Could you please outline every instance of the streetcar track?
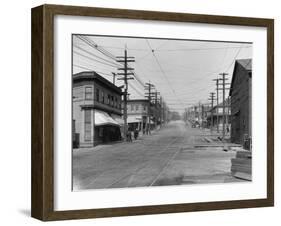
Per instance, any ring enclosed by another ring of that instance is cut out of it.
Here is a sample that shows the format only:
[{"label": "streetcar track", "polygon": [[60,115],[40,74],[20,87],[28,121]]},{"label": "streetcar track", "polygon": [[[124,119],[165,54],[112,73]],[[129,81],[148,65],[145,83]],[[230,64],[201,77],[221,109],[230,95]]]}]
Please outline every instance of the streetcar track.
[{"label": "streetcar track", "polygon": [[[127,174],[121,177],[117,180],[115,181],[111,184],[106,187],[107,188],[109,188],[115,184],[119,182],[125,178],[131,176],[136,175],[137,171],[139,171],[141,169],[145,168],[145,167],[150,165],[152,163],[147,163],[142,166],[138,168],[132,173]],[[162,152],[166,152],[169,147],[169,145],[170,145],[176,142],[180,137],[176,137],[178,138],[174,138],[167,144],[165,149],[163,149],[165,150],[154,154],[154,157],[159,156],[157,155],[164,153]],[[158,146],[158,151],[159,149],[159,144]],[[150,184],[149,186],[151,186]],[[129,187],[128,185],[127,187]]]},{"label": "streetcar track", "polygon": [[[147,143],[143,143],[141,142],[136,144],[138,148],[129,145],[122,150],[124,154],[131,149],[141,149],[145,150],[142,155],[137,157],[144,159],[140,161],[145,161],[149,158],[148,162],[143,162],[141,166],[136,168],[132,167],[131,171],[124,170],[124,174],[120,171],[121,175],[117,172],[117,178],[112,178],[111,183],[109,178],[108,183],[104,180],[104,185],[99,188],[91,188],[94,189],[104,189],[109,188],[117,184],[121,187],[131,187],[132,182],[134,185],[135,178],[137,178],[144,173],[143,172],[142,169],[151,168],[152,165],[156,164],[155,160],[159,159],[159,167],[152,169],[157,171],[153,174],[157,176],[153,179],[153,175],[151,175],[153,180],[151,183],[148,180],[148,185],[143,185],[146,187],[153,186],[163,173],[170,164],[170,163],[181,150],[181,147],[176,145],[179,141],[184,139],[183,135],[185,131],[180,131],[179,136],[167,136],[165,133],[164,137],[156,141],[152,139]],[[82,187],[88,187],[95,186],[99,179],[103,177],[108,173],[110,174],[110,172],[106,170],[106,171],[100,173],[96,175],[96,176],[91,182],[86,185],[78,185],[78,189],[82,189]],[[167,157],[168,159],[159,158],[163,154],[165,158]],[[130,177],[127,182],[126,177]],[[126,179],[124,182],[121,181]],[[119,182],[121,182],[121,186],[120,185]]]},{"label": "streetcar track", "polygon": [[[181,150],[180,146],[176,152],[175,150],[175,153],[171,156],[173,157],[169,158],[163,167],[160,172],[152,182],[149,186],[153,186],[153,185],[160,177],[164,171],[168,166],[170,163]],[[182,134],[183,136],[183,132],[182,132],[181,136],[175,139],[175,142],[178,142],[179,139],[183,139]],[[167,145],[167,150],[169,146],[170,145]]]}]

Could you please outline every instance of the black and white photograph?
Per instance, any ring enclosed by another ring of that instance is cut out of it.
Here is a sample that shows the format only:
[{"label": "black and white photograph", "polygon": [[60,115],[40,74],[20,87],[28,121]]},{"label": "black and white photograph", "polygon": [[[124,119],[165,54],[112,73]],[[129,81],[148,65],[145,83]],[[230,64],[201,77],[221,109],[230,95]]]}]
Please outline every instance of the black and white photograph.
[{"label": "black and white photograph", "polygon": [[72,34],[72,191],[80,191],[94,189],[107,189],[161,186],[191,186],[195,184],[228,183],[251,183],[252,179],[252,69],[253,42],[236,42],[215,40],[171,39],[166,38],[107,36],[91,34]]}]

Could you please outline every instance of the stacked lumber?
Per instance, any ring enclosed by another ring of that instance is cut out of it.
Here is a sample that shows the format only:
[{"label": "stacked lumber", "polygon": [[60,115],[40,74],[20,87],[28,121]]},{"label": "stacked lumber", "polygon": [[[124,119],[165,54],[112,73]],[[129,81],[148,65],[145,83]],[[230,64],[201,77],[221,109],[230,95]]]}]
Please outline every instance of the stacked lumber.
[{"label": "stacked lumber", "polygon": [[252,179],[252,153],[249,151],[243,149],[236,152],[236,157],[232,159],[231,160],[231,172],[233,176],[238,178],[251,181]]}]

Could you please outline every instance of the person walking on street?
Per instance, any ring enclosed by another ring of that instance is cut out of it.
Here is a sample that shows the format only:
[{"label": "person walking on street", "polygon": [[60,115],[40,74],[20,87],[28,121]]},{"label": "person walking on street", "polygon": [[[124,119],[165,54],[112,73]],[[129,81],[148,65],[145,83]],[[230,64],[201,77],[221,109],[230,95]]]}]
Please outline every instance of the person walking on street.
[{"label": "person walking on street", "polygon": [[127,135],[127,140],[128,142],[132,142],[132,135],[130,130],[128,130]]},{"label": "person walking on street", "polygon": [[138,137],[138,133],[139,135],[138,129],[135,129],[134,132],[134,139],[136,140]]}]

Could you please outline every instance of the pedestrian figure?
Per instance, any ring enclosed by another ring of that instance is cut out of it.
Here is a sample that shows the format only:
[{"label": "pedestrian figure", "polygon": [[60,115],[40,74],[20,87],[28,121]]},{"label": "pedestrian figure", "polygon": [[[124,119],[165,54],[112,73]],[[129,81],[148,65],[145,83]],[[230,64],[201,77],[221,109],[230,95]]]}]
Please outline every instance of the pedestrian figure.
[{"label": "pedestrian figure", "polygon": [[127,134],[127,140],[128,142],[132,142],[132,136],[131,131],[128,131]]},{"label": "pedestrian figure", "polygon": [[138,137],[138,133],[139,133],[137,129],[135,129],[134,132],[134,139],[136,140]]},{"label": "pedestrian figure", "polygon": [[226,130],[227,134],[231,131],[230,130],[228,126],[227,126]]}]

